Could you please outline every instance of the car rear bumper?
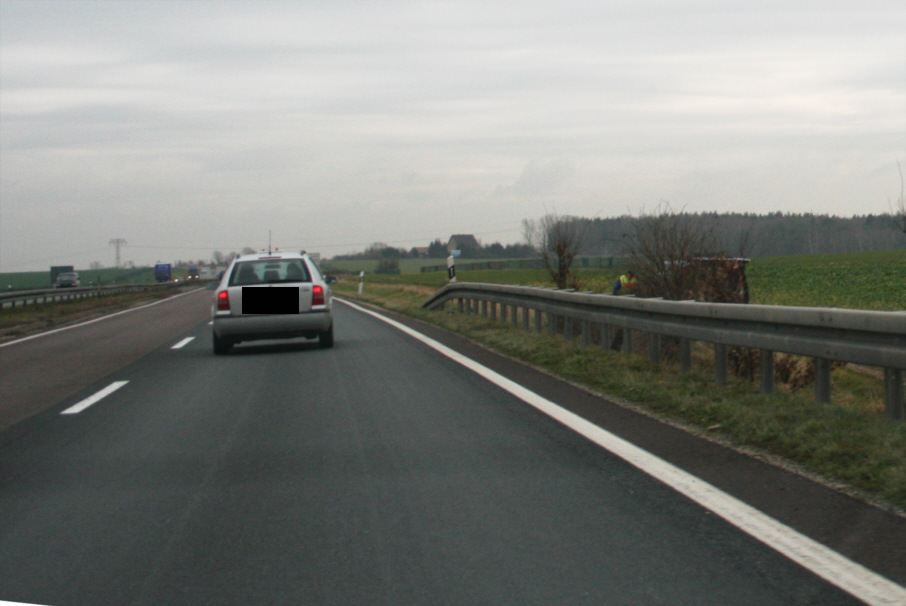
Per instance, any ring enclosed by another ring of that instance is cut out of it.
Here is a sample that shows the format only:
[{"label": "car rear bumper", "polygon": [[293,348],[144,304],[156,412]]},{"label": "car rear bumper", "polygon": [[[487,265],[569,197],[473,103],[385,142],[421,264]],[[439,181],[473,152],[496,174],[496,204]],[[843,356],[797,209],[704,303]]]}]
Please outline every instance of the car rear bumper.
[{"label": "car rear bumper", "polygon": [[313,338],[330,329],[332,320],[331,313],[325,310],[298,314],[231,316],[213,316],[213,332],[219,338],[236,342],[269,339],[296,338],[300,337]]}]

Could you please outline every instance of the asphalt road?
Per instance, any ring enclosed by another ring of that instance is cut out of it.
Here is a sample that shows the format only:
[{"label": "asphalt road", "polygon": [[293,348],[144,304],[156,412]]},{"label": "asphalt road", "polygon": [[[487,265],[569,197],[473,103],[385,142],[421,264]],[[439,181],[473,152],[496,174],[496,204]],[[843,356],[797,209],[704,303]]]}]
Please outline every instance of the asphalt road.
[{"label": "asphalt road", "polygon": [[144,306],[140,310],[118,313],[93,321],[52,331],[48,334],[0,346],[0,426],[1,430],[89,386],[95,381],[144,356],[170,341],[175,335],[192,329],[210,317],[211,293],[204,289],[198,289]]},{"label": "asphalt road", "polygon": [[[4,371],[0,409],[11,407],[8,393],[16,393],[16,420],[0,434],[0,600],[46,604],[852,604],[862,601],[697,503],[427,345],[360,311],[336,304],[336,347],[325,351],[306,341],[241,345],[230,355],[214,357],[204,311],[211,295],[203,292],[118,317],[112,334],[101,322],[0,349]],[[453,348],[690,471],[858,562],[902,584],[906,580],[905,521],[795,476],[662,425],[452,337],[427,329]],[[62,365],[82,367],[79,387],[37,385],[49,356]],[[119,387],[88,407],[72,408],[113,384]],[[82,342],[81,352],[71,353],[71,339]],[[110,336],[86,339],[82,329]]]}]

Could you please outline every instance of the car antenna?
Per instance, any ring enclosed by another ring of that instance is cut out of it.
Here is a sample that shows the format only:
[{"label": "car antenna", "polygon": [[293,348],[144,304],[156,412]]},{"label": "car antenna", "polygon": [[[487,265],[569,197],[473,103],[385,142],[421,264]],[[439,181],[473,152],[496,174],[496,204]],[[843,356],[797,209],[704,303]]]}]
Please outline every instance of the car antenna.
[{"label": "car antenna", "polygon": [[271,255],[272,253],[271,238],[271,230],[269,230],[268,249],[268,255]]}]

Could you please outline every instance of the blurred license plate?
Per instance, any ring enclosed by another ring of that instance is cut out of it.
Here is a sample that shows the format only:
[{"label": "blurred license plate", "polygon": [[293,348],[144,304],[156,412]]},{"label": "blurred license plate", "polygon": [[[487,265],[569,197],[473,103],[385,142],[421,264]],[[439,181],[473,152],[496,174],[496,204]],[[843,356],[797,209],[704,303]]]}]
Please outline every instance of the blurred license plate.
[{"label": "blurred license plate", "polygon": [[242,314],[299,314],[299,287],[242,287]]}]

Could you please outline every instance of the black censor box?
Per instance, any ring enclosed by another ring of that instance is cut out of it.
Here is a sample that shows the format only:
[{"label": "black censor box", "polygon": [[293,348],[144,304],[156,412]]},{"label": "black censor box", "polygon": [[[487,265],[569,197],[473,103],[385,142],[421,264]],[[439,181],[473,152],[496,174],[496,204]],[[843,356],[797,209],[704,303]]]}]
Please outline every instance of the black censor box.
[{"label": "black censor box", "polygon": [[299,314],[299,287],[242,287],[242,315],[251,314]]}]

